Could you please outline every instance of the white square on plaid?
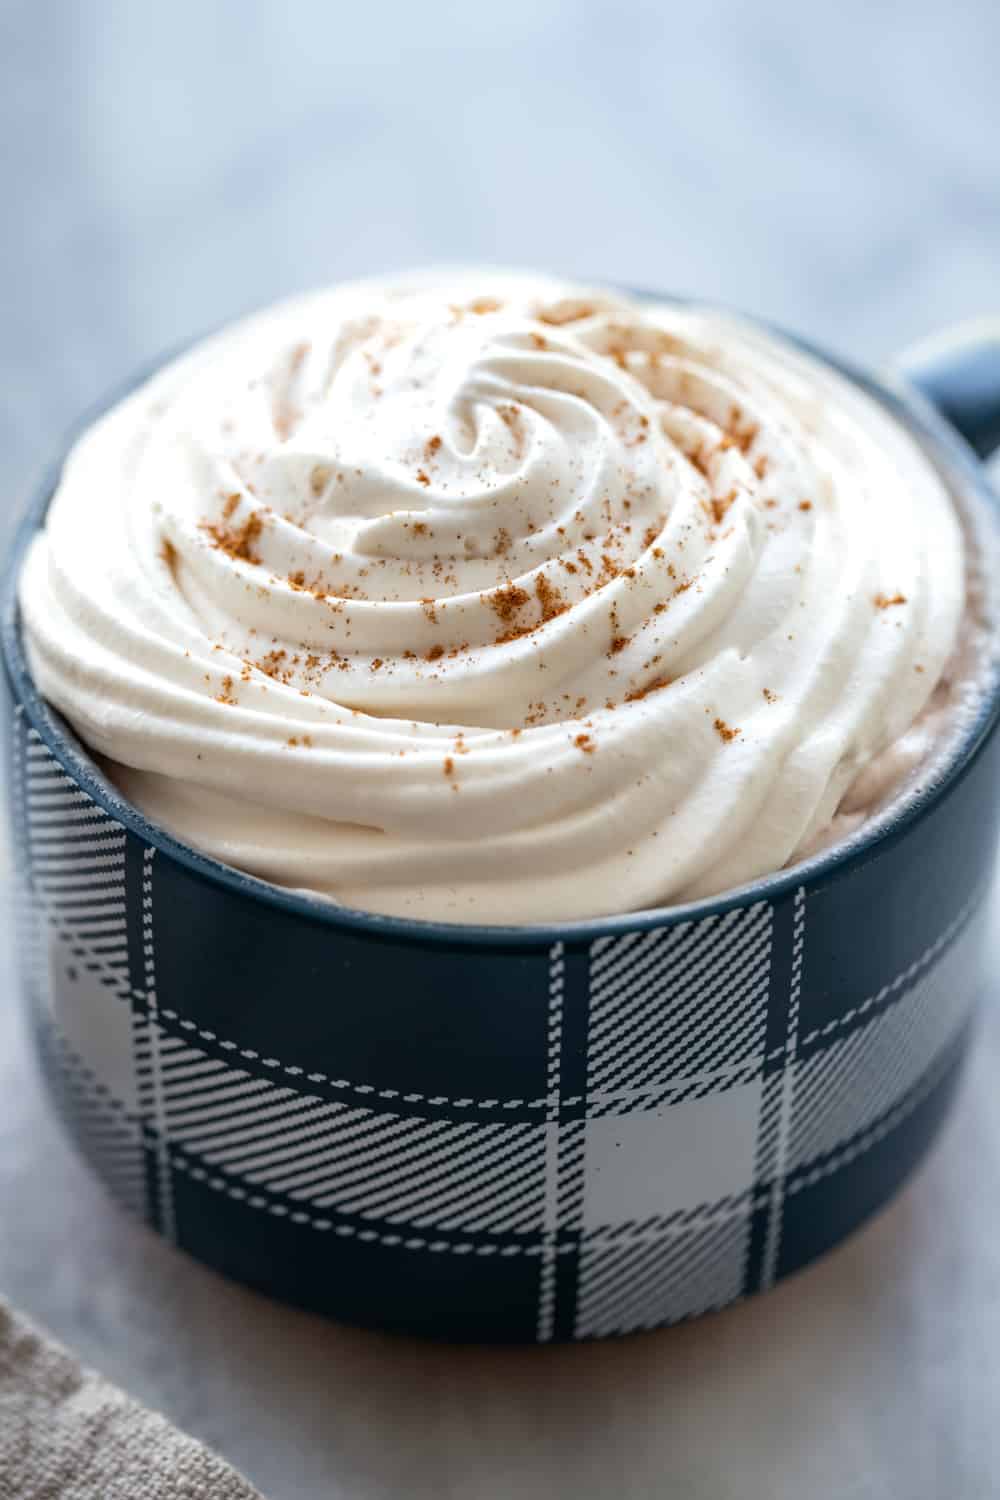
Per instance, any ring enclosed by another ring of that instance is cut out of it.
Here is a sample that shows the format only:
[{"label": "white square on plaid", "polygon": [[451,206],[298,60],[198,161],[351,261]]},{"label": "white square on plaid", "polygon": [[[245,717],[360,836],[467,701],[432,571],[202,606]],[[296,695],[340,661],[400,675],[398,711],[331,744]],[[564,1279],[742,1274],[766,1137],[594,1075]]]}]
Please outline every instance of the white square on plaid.
[{"label": "white square on plaid", "polygon": [[746,1192],[753,1184],[761,1083],[757,1080],[712,1095],[650,1109],[607,1115],[586,1121],[583,1223],[586,1229],[644,1222],[654,1217],[664,1217]]},{"label": "white square on plaid", "polygon": [[67,1041],[80,1061],[106,1088],[115,1100],[131,1112],[139,1110],[133,1052],[133,1016],[127,992],[123,994],[110,987],[74,952],[68,941],[52,928],[48,928],[48,951],[49,979],[43,1001],[58,1031]]},{"label": "white square on plaid", "polygon": [[706,919],[594,941],[590,951],[590,1006],[588,1091],[637,1089],[681,1077],[726,1071],[763,1054],[770,971],[772,908],[765,902]]},{"label": "white square on plaid", "polygon": [[119,1202],[133,1212],[144,1216],[146,1209],[146,1181],[141,1129],[138,1119],[79,1056],[72,1045],[56,1026],[42,1022],[42,1053],[46,1069],[55,1088],[58,1104],[84,1153]]}]

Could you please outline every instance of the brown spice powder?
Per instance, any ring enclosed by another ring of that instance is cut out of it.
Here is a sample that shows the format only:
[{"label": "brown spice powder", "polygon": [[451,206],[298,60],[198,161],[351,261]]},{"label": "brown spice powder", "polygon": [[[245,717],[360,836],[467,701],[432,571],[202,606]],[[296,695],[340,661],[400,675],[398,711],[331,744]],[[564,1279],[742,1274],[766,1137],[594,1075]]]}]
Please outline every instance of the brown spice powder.
[{"label": "brown spice powder", "polygon": [[549,326],[560,326],[592,316],[595,309],[588,305],[569,302],[540,310],[537,315],[538,321]]},{"label": "brown spice powder", "polygon": [[287,657],[287,652],[282,649],[271,651],[253,665],[265,675],[275,680],[284,680],[287,676],[282,665]]},{"label": "brown spice powder", "polygon": [[711,513],[716,524],[720,524],[724,519],[730,507],[736,499],[737,493],[736,489],[731,489],[726,496],[721,499],[713,498],[710,502]]},{"label": "brown spice powder", "polygon": [[530,597],[526,591],[513,583],[510,583],[504,587],[482,596],[503,623],[509,624],[520,609],[529,602]]},{"label": "brown spice powder", "polygon": [[246,520],[241,527],[233,528],[204,523],[204,528],[212,538],[216,547],[234,559],[248,562],[254,565],[259,565],[261,559],[254,548],[262,532],[263,524],[259,513],[255,511]]},{"label": "brown spice powder", "polygon": [[310,474],[310,489],[313,495],[318,498],[324,491],[331,477],[331,470],[328,465],[316,464]]},{"label": "brown spice powder", "polygon": [[558,589],[554,587],[545,575],[540,574],[535,579],[535,592],[541,608],[541,623],[545,623],[566,611],[568,607]]},{"label": "brown spice powder", "polygon": [[651,694],[670,686],[672,679],[665,677],[658,677],[644,687],[631,690],[625,696],[623,701],[627,703],[641,701]]}]

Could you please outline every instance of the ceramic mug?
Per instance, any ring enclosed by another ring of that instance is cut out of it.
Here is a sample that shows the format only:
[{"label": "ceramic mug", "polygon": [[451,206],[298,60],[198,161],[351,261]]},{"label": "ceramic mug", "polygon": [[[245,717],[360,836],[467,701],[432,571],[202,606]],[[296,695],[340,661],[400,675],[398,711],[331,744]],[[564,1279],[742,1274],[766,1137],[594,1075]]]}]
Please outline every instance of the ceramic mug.
[{"label": "ceramic mug", "polygon": [[[994,680],[942,776],[895,817],[799,867],[694,905],[536,928],[477,928],[366,915],[271,886],[203,856],[151,824],[110,785],[65,724],[39,697],[24,659],[14,592],[21,558],[58,481],[59,463],[27,514],[6,570],[2,621],[21,974],[35,1039],[52,1095],[78,1144],[117,1197],[193,1257],[266,1293],[357,1324],[456,1340],[545,1342],[630,1333],[701,1314],[768,1287],[831,1248],[888,1201],[932,1142],[954,1095],[983,983],[984,922],[998,823],[1000,689]],[[977,460],[1000,442],[1000,336],[973,335],[919,351],[908,383],[845,372],[907,425],[975,518],[987,553],[996,540],[997,506]]]}]

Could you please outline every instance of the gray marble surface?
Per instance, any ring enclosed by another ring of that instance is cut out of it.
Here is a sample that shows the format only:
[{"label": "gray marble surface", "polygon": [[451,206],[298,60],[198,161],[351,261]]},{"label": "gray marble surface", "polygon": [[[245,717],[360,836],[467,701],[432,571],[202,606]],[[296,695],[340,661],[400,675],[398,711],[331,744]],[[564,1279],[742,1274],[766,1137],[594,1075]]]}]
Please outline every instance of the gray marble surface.
[{"label": "gray marble surface", "polygon": [[[0,536],[61,431],[109,386],[164,347],[277,294],[335,277],[447,258],[531,263],[737,302],[871,363],[945,322],[998,308],[1000,237],[1000,9],[990,0],[813,6],[709,0],[682,8],[608,0],[506,0],[503,6],[293,3],[9,0],[0,9],[0,199],[8,212],[0,246]],[[439,1350],[340,1329],[262,1301],[193,1265],[113,1210],[63,1140],[42,1099],[17,1012],[4,925],[0,994],[0,1289],[124,1386],[227,1454],[274,1500],[338,1497],[667,1496],[746,1500],[834,1497],[971,1500],[1000,1491],[1000,1093],[1000,1018],[991,1010],[957,1112],[932,1160],[894,1208],[841,1252],[767,1298],[697,1325],[609,1345],[537,1353]]]}]

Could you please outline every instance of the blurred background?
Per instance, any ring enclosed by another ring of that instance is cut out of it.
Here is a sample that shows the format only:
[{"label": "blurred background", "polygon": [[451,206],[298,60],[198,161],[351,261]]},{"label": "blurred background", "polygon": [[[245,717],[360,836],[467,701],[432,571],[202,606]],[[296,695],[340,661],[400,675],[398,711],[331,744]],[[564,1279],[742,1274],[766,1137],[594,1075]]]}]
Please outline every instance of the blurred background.
[{"label": "blurred background", "polygon": [[117,380],[167,346],[282,293],[346,276],[441,260],[510,262],[731,301],[871,363],[938,325],[1000,304],[1000,7],[991,0],[801,3],[784,0],[696,0],[685,5],[614,0],[503,0],[500,4],[206,0],[3,0],[0,4],[0,197],[7,222],[0,241],[0,470],[8,512],[69,421]]},{"label": "blurred background", "polygon": [[[955,320],[1000,310],[1000,5],[994,0],[837,0],[833,5],[749,0],[502,0],[497,5],[314,0],[0,0],[0,538],[65,431],[93,402],[162,350],[279,295],[338,278],[443,260],[508,262],[727,301],[787,325],[850,357],[877,365],[906,343]],[[12,995],[6,902],[0,901],[0,1288],[111,1376],[240,1464],[275,1498],[607,1494],[660,1500],[668,1471],[678,1496],[754,1500],[995,1497],[999,1459],[1000,1255],[994,1188],[1000,1177],[1000,1021],[994,1009],[957,1119],[926,1172],[893,1211],[823,1268],[705,1326],[539,1360],[423,1350],[322,1325],[208,1276],[109,1210],[42,1104]]]}]

